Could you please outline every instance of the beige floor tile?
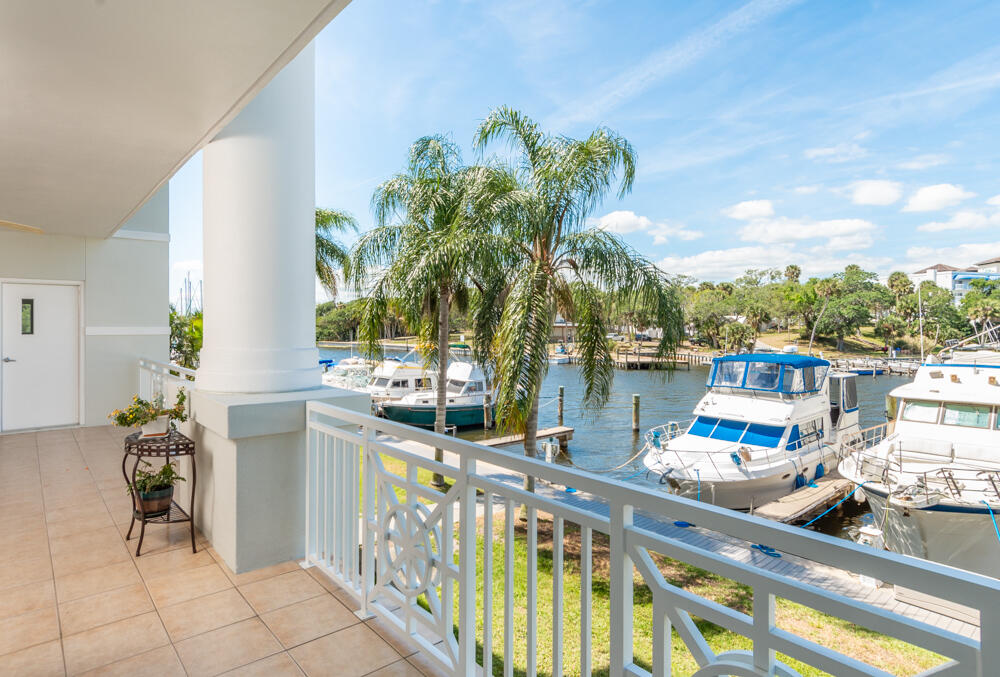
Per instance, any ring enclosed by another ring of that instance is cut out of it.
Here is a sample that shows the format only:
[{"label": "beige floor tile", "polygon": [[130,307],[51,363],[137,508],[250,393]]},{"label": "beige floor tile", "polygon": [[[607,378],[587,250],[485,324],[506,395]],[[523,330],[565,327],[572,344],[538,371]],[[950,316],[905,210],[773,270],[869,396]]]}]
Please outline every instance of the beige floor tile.
[{"label": "beige floor tile", "polygon": [[59,613],[63,635],[71,635],[97,626],[146,613],[155,610],[144,586],[140,583],[69,602],[59,604]]},{"label": "beige floor tile", "polygon": [[419,673],[427,677],[439,677],[442,673],[440,669],[433,663],[429,659],[422,651],[407,658],[406,660],[417,669]]},{"label": "beige floor tile", "polygon": [[222,591],[159,609],[160,616],[172,641],[176,642],[238,622],[254,616],[254,612],[235,588],[231,588]]},{"label": "beige floor tile", "polygon": [[183,602],[217,592],[232,587],[232,584],[219,567],[215,564],[174,573],[146,580],[149,592],[156,606],[160,608]]},{"label": "beige floor tile", "polygon": [[252,663],[262,658],[281,651],[281,647],[261,621],[256,617],[188,639],[174,645],[186,670],[191,677],[198,677],[217,674]]},{"label": "beige floor tile", "polygon": [[55,579],[55,584],[58,596],[60,602],[66,602],[115,589],[142,582],[135,566],[131,560],[119,562],[106,566],[64,576]]},{"label": "beige floor tile", "polygon": [[55,606],[55,592],[52,580],[46,580],[0,591],[0,619],[18,615],[41,608]]},{"label": "beige floor tile", "polygon": [[185,672],[172,645],[166,645],[95,669],[84,673],[82,677],[185,677]]},{"label": "beige floor tile", "polygon": [[67,520],[87,520],[99,518],[108,511],[102,499],[84,504],[71,505],[64,507],[51,510],[46,510],[46,519],[48,523],[52,523]]},{"label": "beige floor tile", "polygon": [[44,492],[45,506],[46,511],[54,511],[63,509],[69,507],[73,507],[82,503],[90,504],[104,501],[101,495],[92,482],[90,484],[73,491],[60,491],[56,489],[49,489]]},{"label": "beige floor tile", "polygon": [[241,586],[301,569],[297,562],[291,561],[281,563],[247,572],[240,574],[234,574],[220,557],[213,549],[209,549],[209,551],[223,569],[226,574],[237,586]]},{"label": "beige floor tile", "polygon": [[87,570],[107,566],[122,561],[130,560],[129,555],[123,542],[119,540],[118,542],[84,547],[52,555],[52,568],[56,577],[60,577]]},{"label": "beige floor tile", "polygon": [[374,632],[363,624],[358,624],[294,648],[289,652],[299,665],[309,677],[359,677],[398,661],[401,657]]},{"label": "beige floor tile", "polygon": [[119,546],[123,541],[115,526],[107,526],[96,530],[83,532],[74,531],[55,537],[50,537],[50,546],[53,556],[62,555],[68,553],[85,549],[104,548],[111,548]]},{"label": "beige floor tile", "polygon": [[135,558],[135,564],[144,578],[149,579],[171,573],[198,568],[216,563],[206,549],[193,554],[189,548],[182,548],[165,552],[150,554],[143,553],[140,557]]},{"label": "beige floor tile", "polygon": [[324,589],[303,570],[298,570],[246,585],[240,586],[240,590],[258,613],[263,613],[316,596],[324,593]]},{"label": "beige floor tile", "polygon": [[50,606],[5,619],[0,622],[0,655],[13,652],[59,638],[59,624],[55,608]]},{"label": "beige floor tile", "polygon": [[[187,548],[190,552],[190,533],[187,522],[167,525],[155,524],[147,524],[146,531],[142,546],[141,556],[151,555],[180,548]],[[123,537],[128,533],[130,518],[126,511],[113,516]],[[140,526],[137,522],[132,532],[132,538],[127,542],[129,551],[134,554],[138,543]],[[203,547],[204,539],[196,532],[196,543],[200,551]]]},{"label": "beige floor tile", "polygon": [[405,660],[400,660],[396,662],[369,674],[368,677],[423,677],[423,674],[412,664]]},{"label": "beige floor tile", "polygon": [[46,537],[40,534],[35,533],[30,536],[26,536],[20,541],[10,544],[0,552],[0,566],[16,560],[44,558],[49,555],[49,546]]},{"label": "beige floor tile", "polygon": [[57,639],[10,654],[0,656],[0,673],[6,677],[63,677],[65,673],[61,644]]},{"label": "beige floor tile", "polygon": [[293,647],[360,622],[356,616],[330,594],[324,594],[261,615],[261,618],[286,649]]},{"label": "beige floor tile", "polygon": [[294,661],[287,653],[282,652],[236,669],[232,671],[224,673],[226,677],[301,677],[303,674]]},{"label": "beige floor tile", "polygon": [[0,566],[0,590],[21,586],[31,583],[52,579],[52,571],[51,562],[48,556],[11,561]]},{"label": "beige floor tile", "polygon": [[418,647],[411,642],[400,636],[399,632],[392,629],[382,620],[378,618],[374,618],[366,621],[366,625],[374,631],[398,653],[402,656],[406,657],[417,653]]},{"label": "beige floor tile", "polygon": [[62,638],[68,674],[74,675],[136,655],[169,643],[168,637],[156,613],[151,612],[143,615],[122,620]]},{"label": "beige floor tile", "polygon": [[107,527],[114,527],[114,523],[109,513],[105,512],[104,514],[90,519],[77,521],[69,520],[52,523],[48,525],[47,529],[49,538],[55,539],[74,534],[79,534],[88,533],[103,529]]}]

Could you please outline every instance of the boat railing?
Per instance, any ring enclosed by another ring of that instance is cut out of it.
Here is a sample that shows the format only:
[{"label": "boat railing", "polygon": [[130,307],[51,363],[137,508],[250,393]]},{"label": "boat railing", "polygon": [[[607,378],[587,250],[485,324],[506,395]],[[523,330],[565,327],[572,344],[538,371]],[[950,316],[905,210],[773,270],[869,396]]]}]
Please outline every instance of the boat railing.
[{"label": "boat railing", "polygon": [[[699,480],[731,479],[733,467],[750,470],[757,465],[770,466],[776,463],[786,461],[796,463],[801,453],[810,451],[823,443],[823,434],[819,431],[802,436],[797,442],[778,448],[752,448],[749,444],[737,441],[720,449],[710,450],[699,450],[668,447],[665,443],[680,436],[690,428],[693,421],[673,422],[650,429],[646,434],[646,453],[651,453],[661,464],[670,468],[664,477],[669,477],[674,473],[681,472],[696,475]],[[704,474],[706,462],[711,467],[715,474]]]},{"label": "boat railing", "polygon": [[[900,502],[911,502],[921,497],[926,505],[942,497],[974,505],[987,498],[991,502],[1000,502],[1000,466],[955,461],[954,447],[950,444],[951,454],[936,456],[939,460],[935,464],[934,455],[922,451],[915,457],[902,441],[896,441],[888,449],[879,444],[892,436],[883,434],[880,438],[877,430],[869,429],[857,434],[859,438],[849,450],[858,478],[865,482],[871,482],[883,485]],[[889,427],[889,423],[874,428]]]}]

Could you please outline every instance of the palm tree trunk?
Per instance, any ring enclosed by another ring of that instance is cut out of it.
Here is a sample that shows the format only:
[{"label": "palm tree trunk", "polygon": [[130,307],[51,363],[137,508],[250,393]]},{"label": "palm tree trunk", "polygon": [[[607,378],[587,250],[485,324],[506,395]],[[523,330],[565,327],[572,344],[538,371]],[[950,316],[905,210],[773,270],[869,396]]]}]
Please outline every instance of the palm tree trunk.
[{"label": "palm tree trunk", "polygon": [[827,307],[829,299],[827,299],[824,303],[818,316],[813,323],[810,339],[808,351],[808,355],[812,355],[812,349],[815,335],[816,331],[816,327],[821,319]]},{"label": "palm tree trunk", "polygon": [[[536,381],[535,394],[533,401],[531,410],[525,422],[524,439],[524,455],[530,458],[537,458],[537,438],[540,392],[542,377],[542,373],[540,372]],[[534,476],[525,476],[524,481],[524,490],[530,492],[534,493],[535,480]]]},{"label": "palm tree trunk", "polygon": [[[436,401],[436,411],[434,431],[441,434],[445,433],[447,394],[447,381],[449,330],[450,291],[446,285],[441,285],[439,293],[438,342],[438,359]],[[444,486],[444,477],[438,473],[434,473],[432,479],[432,485],[439,487]],[[443,462],[443,450],[436,447],[434,454],[435,461],[439,463]]]}]

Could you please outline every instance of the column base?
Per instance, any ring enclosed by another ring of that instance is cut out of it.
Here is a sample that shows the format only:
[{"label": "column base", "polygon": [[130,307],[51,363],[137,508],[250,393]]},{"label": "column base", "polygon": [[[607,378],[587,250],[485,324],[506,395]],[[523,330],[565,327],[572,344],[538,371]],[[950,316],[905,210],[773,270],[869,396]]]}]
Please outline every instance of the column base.
[{"label": "column base", "polygon": [[[368,395],[326,387],[292,392],[249,394],[229,394],[194,391],[191,398],[192,418],[180,428],[197,443],[197,484],[195,500],[196,524],[232,571],[240,573],[304,557],[306,425],[305,402],[316,400],[367,413],[371,409]],[[178,489],[181,503],[187,505],[189,487],[180,482]],[[181,472],[190,471],[183,464]]]}]

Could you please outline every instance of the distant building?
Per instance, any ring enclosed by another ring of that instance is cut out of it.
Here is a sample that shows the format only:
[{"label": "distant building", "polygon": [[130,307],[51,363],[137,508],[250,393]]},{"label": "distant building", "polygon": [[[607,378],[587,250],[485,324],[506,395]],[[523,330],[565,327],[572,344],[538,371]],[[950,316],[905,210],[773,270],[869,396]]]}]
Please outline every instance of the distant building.
[{"label": "distant building", "polygon": [[971,281],[977,279],[1000,280],[1000,257],[996,257],[965,268],[961,268],[939,263],[908,274],[915,287],[926,281],[931,281],[936,285],[951,292],[957,305],[969,290]]}]

